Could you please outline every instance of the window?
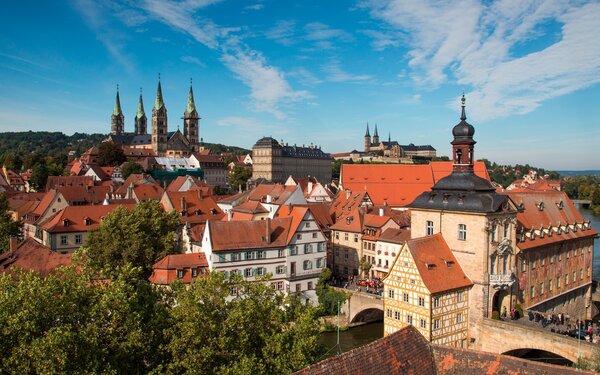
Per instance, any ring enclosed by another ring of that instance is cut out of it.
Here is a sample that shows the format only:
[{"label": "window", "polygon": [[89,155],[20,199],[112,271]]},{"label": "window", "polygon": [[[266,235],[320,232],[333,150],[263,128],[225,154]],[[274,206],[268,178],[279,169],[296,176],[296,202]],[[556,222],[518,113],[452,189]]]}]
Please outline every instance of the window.
[{"label": "window", "polygon": [[564,282],[565,286],[569,284],[569,278],[567,273],[564,277]]},{"label": "window", "polygon": [[354,242],[357,243],[359,238],[358,234],[354,234]]},{"label": "window", "polygon": [[313,288],[313,284],[310,280],[307,285],[308,289],[308,290],[312,290]]},{"label": "window", "polygon": [[310,228],[311,227],[311,223],[310,222],[306,222],[305,226],[306,228]]},{"label": "window", "polygon": [[407,293],[403,293],[403,300],[404,302],[408,302],[409,300],[409,294]]},{"label": "window", "polygon": [[61,245],[67,245],[67,236],[65,235],[61,235],[60,240],[61,238]]},{"label": "window", "polygon": [[301,285],[302,284],[299,283],[295,284],[295,290],[296,292],[300,292],[301,290]]},{"label": "window", "polygon": [[456,318],[457,323],[461,323],[463,321],[463,317],[462,313],[457,313],[457,320]]},{"label": "window", "polygon": [[508,225],[508,223],[504,223],[503,238],[508,238],[509,223]]},{"label": "window", "polygon": [[284,249],[279,249],[278,252],[278,257],[280,257],[280,258],[285,256],[285,252]]},{"label": "window", "polygon": [[496,256],[491,256],[491,261],[490,274],[494,275],[496,272]]},{"label": "window", "polygon": [[312,233],[312,238],[315,239],[317,238],[317,233],[315,232]]},{"label": "window", "polygon": [[580,269],[579,273],[580,277],[580,280],[583,280],[583,269]]},{"label": "window", "polygon": [[425,298],[419,297],[418,300],[418,305],[421,306],[425,306],[424,299]]},{"label": "window", "polygon": [[396,311],[395,310],[394,315],[395,320],[400,320],[400,312]]},{"label": "window", "polygon": [[549,280],[548,283],[548,292],[551,293],[552,291],[552,280]]},{"label": "window", "polygon": [[308,270],[312,269],[312,262],[309,260],[305,260],[303,263],[303,268],[304,270]]},{"label": "window", "polygon": [[394,297],[394,290],[390,289],[389,291],[388,289],[388,297],[393,299]]},{"label": "window", "polygon": [[433,307],[435,308],[439,307],[440,303],[440,301],[439,297],[434,297],[433,300]]},{"label": "window", "polygon": [[426,321],[425,319],[421,319],[420,322],[420,327],[424,329],[426,328]]},{"label": "window", "polygon": [[550,264],[553,264],[554,262],[555,256],[553,253],[550,257]]},{"label": "window", "polygon": [[244,271],[244,276],[247,277],[251,277],[252,275],[252,268],[246,268]]},{"label": "window", "polygon": [[335,239],[338,240],[339,240],[339,232],[336,231],[335,234]]},{"label": "window", "polygon": [[184,271],[179,269],[177,271],[177,278],[181,279],[182,278],[183,278]]},{"label": "window", "polygon": [[408,314],[407,315],[407,323],[412,325],[413,322],[412,315]]},{"label": "window", "polygon": [[[296,246],[294,246],[290,248],[290,255],[297,255],[298,253],[298,247]],[[336,252],[338,251],[336,248]],[[336,255],[338,255],[337,252]]]},{"label": "window", "polygon": [[265,268],[263,267],[260,267],[256,268],[256,274],[257,276],[261,276],[265,275],[266,271],[265,273]]},{"label": "window", "polygon": [[302,233],[301,235],[300,233],[296,235],[296,239],[299,240],[303,239],[302,238]]},{"label": "window", "polygon": [[435,319],[434,321],[433,319],[433,328],[431,329],[435,330],[440,328],[440,321],[439,319]]},{"label": "window", "polygon": [[560,289],[561,278],[559,277],[557,277],[556,284],[557,289]]},{"label": "window", "polygon": [[544,294],[544,285],[545,284],[541,283],[539,285],[539,294],[542,295]]},{"label": "window", "polygon": [[545,256],[542,256],[541,259],[540,263],[542,263],[539,265],[544,266],[545,264]]},{"label": "window", "polygon": [[233,262],[240,261],[241,259],[241,253],[232,253],[231,256],[231,261]]},{"label": "window", "polygon": [[535,291],[534,286],[531,286],[530,289],[530,298],[534,298],[535,296]]},{"label": "window", "polygon": [[521,272],[524,272],[526,269],[526,260],[523,258],[521,258]]},{"label": "window", "polygon": [[427,221],[426,224],[426,235],[433,235],[433,221]]},{"label": "window", "polygon": [[246,254],[246,260],[251,260],[255,259],[255,253],[252,251],[247,251]]},{"label": "window", "polygon": [[497,228],[496,224],[492,224],[491,231],[491,241],[494,242],[496,241],[496,226]]},{"label": "window", "polygon": [[230,291],[230,293],[233,297],[233,295],[237,295],[237,287],[235,286],[231,286]]},{"label": "window", "polygon": [[323,268],[324,260],[324,258],[317,258],[316,263],[316,268]]},{"label": "window", "polygon": [[257,251],[257,259],[265,259],[266,257],[266,251]]},{"label": "window", "polygon": [[457,292],[457,298],[458,302],[462,302],[463,298],[463,292]]},{"label": "window", "polygon": [[572,275],[572,282],[575,282],[576,280],[576,272],[574,271]]},{"label": "window", "polygon": [[390,318],[392,317],[392,311],[393,310],[389,309],[387,311],[387,317]]},{"label": "window", "polygon": [[311,254],[312,252],[312,244],[305,244],[304,247],[304,254]]},{"label": "window", "polygon": [[466,225],[464,224],[459,224],[458,227],[458,239],[461,240],[465,241],[467,237],[467,232]]},{"label": "window", "polygon": [[276,274],[281,274],[285,273],[285,266],[281,265],[276,267]]},{"label": "window", "polygon": [[347,241],[348,241],[349,236],[348,233],[344,233],[344,240]]},{"label": "window", "polygon": [[345,259],[348,259],[349,255],[348,249],[347,251],[346,249],[344,255]]},{"label": "window", "polygon": [[82,242],[82,235],[78,234],[76,235],[75,236],[75,244],[81,244]]}]

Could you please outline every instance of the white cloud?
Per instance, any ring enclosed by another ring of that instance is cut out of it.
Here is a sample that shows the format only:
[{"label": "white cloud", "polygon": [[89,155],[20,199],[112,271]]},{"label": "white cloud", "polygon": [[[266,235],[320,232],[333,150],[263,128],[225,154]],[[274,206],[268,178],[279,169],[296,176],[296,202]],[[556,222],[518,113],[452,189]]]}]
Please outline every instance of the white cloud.
[{"label": "white cloud", "polygon": [[262,9],[264,8],[264,4],[258,3],[256,4],[249,5],[244,8],[247,10],[253,10],[257,11]]},{"label": "white cloud", "polygon": [[315,42],[316,47],[323,49],[330,49],[334,47],[335,42],[350,42],[354,40],[354,37],[349,33],[341,29],[334,29],[323,23],[317,22],[313,22],[305,25],[304,29],[305,33],[305,39]]},{"label": "white cloud", "polygon": [[205,65],[201,60],[196,57],[187,55],[180,57],[180,59],[181,61],[197,65],[201,67],[206,67],[206,63]]},{"label": "white cloud", "polygon": [[259,128],[263,128],[264,126],[262,123],[254,119],[238,116],[228,116],[228,117],[218,120],[217,123],[218,126],[230,126],[244,128],[250,128],[254,129]]},{"label": "white cloud", "polygon": [[371,44],[374,50],[378,51],[382,51],[389,47],[400,47],[400,39],[393,34],[375,30],[361,30],[360,32],[372,39]]},{"label": "white cloud", "polygon": [[278,119],[282,119],[286,117],[285,113],[281,110],[281,106],[303,99],[311,97],[309,93],[302,90],[298,91],[294,91],[286,80],[283,73],[276,68],[269,65],[264,57],[259,52],[251,50],[246,50],[238,47],[231,50],[222,56],[222,60],[229,69],[236,74],[237,78],[246,84],[251,90],[252,104],[255,110],[271,113]]},{"label": "white cloud", "polygon": [[294,35],[295,31],[295,21],[289,20],[279,20],[274,27],[268,30],[265,34],[266,37],[279,43],[286,46],[289,46],[295,43]]},{"label": "white cloud", "polygon": [[[472,87],[468,94],[469,112],[478,121],[532,112],[544,101],[600,82],[600,44],[596,41],[600,32],[600,3],[583,4],[563,2],[506,0],[492,2],[487,5],[471,0],[467,2],[430,2],[398,0],[390,2],[375,0],[362,3],[375,18],[385,21],[390,26],[408,35],[410,76],[418,83],[432,87],[454,80],[459,84]],[[551,35],[542,35],[548,20],[562,24],[562,33],[557,40],[553,40]],[[534,51],[527,51],[519,48],[543,36],[552,44]],[[453,101],[451,105],[456,108],[458,101]],[[518,56],[515,51],[523,53]]]},{"label": "white cloud", "polygon": [[324,66],[323,70],[327,75],[326,80],[334,82],[363,82],[372,79],[372,76],[364,74],[358,75],[349,73],[343,70],[339,61],[332,61]]}]

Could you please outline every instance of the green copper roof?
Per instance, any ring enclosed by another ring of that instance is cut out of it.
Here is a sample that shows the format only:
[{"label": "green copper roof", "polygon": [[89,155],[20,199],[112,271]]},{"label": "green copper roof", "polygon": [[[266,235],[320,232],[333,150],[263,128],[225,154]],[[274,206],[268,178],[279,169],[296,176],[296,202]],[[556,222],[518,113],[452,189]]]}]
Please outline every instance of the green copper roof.
[{"label": "green copper roof", "polygon": [[142,94],[140,93],[139,99],[138,108],[136,116],[137,118],[141,118],[145,116],[145,113],[143,103]]},{"label": "green copper roof", "polygon": [[163,100],[161,85],[160,81],[159,80],[158,85],[157,94],[155,102],[154,109],[158,110],[163,107],[165,107]]},{"label": "green copper roof", "polygon": [[122,112],[120,102],[119,93],[117,90],[115,106],[113,111],[113,115],[119,116],[117,115],[122,115]]},{"label": "green copper roof", "polygon": [[189,114],[195,111],[196,111],[194,99],[193,94],[192,86],[190,85],[189,95],[188,100],[186,111],[187,114]]}]

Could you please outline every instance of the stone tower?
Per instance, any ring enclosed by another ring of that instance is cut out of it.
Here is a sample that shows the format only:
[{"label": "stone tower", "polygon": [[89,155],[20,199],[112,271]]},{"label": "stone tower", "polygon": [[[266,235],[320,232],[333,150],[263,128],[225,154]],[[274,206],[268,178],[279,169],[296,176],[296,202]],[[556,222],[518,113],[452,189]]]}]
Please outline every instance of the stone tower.
[{"label": "stone tower", "polygon": [[147,118],[145,114],[143,103],[141,88],[140,89],[140,93],[138,107],[136,115],[134,119],[135,127],[135,135],[143,135],[147,134]]},{"label": "stone tower", "polygon": [[364,152],[369,152],[371,143],[371,138],[369,130],[369,126],[367,122],[366,132],[364,138]]},{"label": "stone tower", "polygon": [[156,100],[152,112],[152,147],[158,156],[165,156],[167,149],[167,110],[164,103],[162,93],[160,78],[160,75],[159,78]]},{"label": "stone tower", "polygon": [[124,132],[124,116],[121,109],[119,93],[118,84],[117,86],[117,90],[115,106],[111,118],[111,135],[122,135]]},{"label": "stone tower", "polygon": [[379,144],[379,137],[377,128],[377,124],[375,124],[375,127],[373,137],[373,144]]},{"label": "stone tower", "polygon": [[453,171],[473,171],[474,153],[474,144],[476,143],[473,139],[474,131],[475,133],[474,127],[466,122],[465,103],[464,93],[461,99],[462,107],[461,117],[460,118],[461,122],[454,127],[452,132],[455,139],[451,143],[453,147]]},{"label": "stone tower", "polygon": [[192,83],[190,82],[189,96],[187,105],[186,110],[184,113],[184,135],[189,143],[191,152],[199,152],[199,145],[198,141],[199,137],[199,120],[200,118],[196,109],[193,94]]}]

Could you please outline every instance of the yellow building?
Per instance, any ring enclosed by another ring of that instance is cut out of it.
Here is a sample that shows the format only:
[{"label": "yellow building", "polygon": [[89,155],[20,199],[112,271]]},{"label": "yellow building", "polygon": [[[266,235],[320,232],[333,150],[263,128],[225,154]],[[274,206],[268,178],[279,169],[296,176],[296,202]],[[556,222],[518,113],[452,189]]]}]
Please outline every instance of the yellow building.
[{"label": "yellow building", "polygon": [[403,245],[388,274],[384,279],[384,335],[389,335],[409,325],[414,326],[431,343],[467,347],[469,340],[469,291],[473,284],[463,271],[441,234],[434,235],[410,240]]}]

